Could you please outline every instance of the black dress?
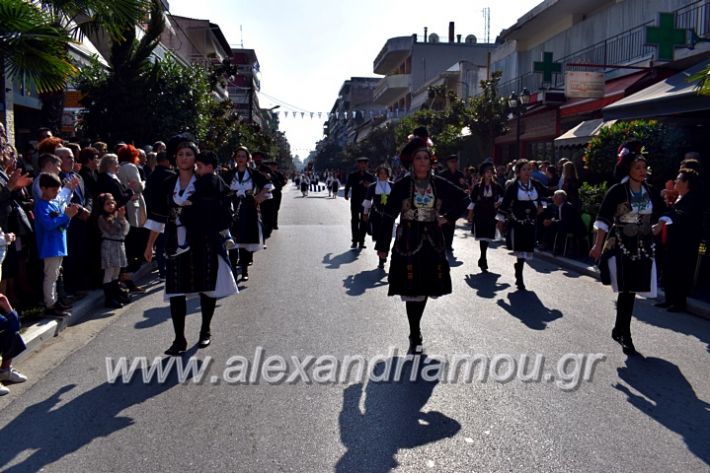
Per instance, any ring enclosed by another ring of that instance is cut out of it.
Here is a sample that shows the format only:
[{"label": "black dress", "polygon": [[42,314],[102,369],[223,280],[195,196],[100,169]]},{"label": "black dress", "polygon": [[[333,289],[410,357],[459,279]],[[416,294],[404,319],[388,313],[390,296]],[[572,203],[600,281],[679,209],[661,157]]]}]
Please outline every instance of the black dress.
[{"label": "black dress", "polygon": [[252,252],[263,249],[264,240],[262,223],[258,205],[254,197],[265,188],[274,188],[269,179],[257,170],[247,168],[243,174],[234,169],[224,175],[224,180],[229,186],[232,191],[232,204],[234,211],[234,222],[231,229],[232,236],[238,247]]},{"label": "black dress", "polygon": [[506,189],[502,203],[498,211],[497,220],[506,220],[512,226],[510,236],[510,248],[518,258],[532,259],[536,237],[537,210],[543,198],[549,195],[549,191],[537,181],[530,179],[528,186],[516,179]]},{"label": "black dress", "polygon": [[374,242],[380,232],[380,226],[383,225],[383,213],[386,205],[389,199],[389,196],[392,190],[393,182],[389,181],[385,181],[386,185],[383,186],[379,180],[370,185],[367,190],[363,203],[363,207],[369,209],[368,226],[368,232],[372,237]]},{"label": "black dress", "polygon": [[495,240],[496,234],[496,209],[495,204],[502,200],[503,194],[503,190],[497,182],[493,181],[490,186],[484,186],[483,182],[475,185],[472,190],[471,195],[471,201],[474,207],[473,212],[472,234],[475,236],[476,240],[491,241]]},{"label": "black dress", "polygon": [[659,213],[665,206],[658,192],[650,186],[644,183],[640,194],[633,193],[627,181],[613,185],[606,193],[593,227],[607,232],[600,262],[600,272],[602,284],[611,285],[615,292],[624,292],[643,293],[649,297],[656,297],[657,289],[655,258],[655,244],[651,229]]},{"label": "black dress", "polygon": [[435,176],[429,178],[425,193],[417,191],[414,177],[408,176],[394,183],[383,213],[383,223],[376,238],[376,251],[389,251],[394,221],[401,213],[401,220],[396,232],[388,278],[390,296],[395,295],[410,297],[430,296],[434,297],[450,293],[452,289],[449,264],[446,255],[446,247],[443,232],[437,220],[437,216],[443,216],[449,221],[454,221],[463,211],[470,201],[466,192],[442,178]]}]

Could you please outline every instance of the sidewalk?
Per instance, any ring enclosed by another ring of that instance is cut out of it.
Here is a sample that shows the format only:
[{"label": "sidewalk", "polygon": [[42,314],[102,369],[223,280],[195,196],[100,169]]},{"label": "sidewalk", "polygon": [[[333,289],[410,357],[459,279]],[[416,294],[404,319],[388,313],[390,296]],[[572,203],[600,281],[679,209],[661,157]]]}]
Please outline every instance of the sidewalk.
[{"label": "sidewalk", "polygon": [[[539,258],[557,265],[594,278],[600,279],[599,269],[595,266],[590,266],[582,262],[568,258],[554,255],[551,252],[535,250],[535,255],[541,257]],[[687,305],[688,312],[694,315],[710,320],[710,304],[697,299],[688,298]],[[659,287],[659,299],[663,300],[664,296],[663,290]],[[656,300],[648,300],[651,302]]]},{"label": "sidewalk", "polygon": [[[85,297],[73,304],[70,316],[63,318],[44,318],[26,328],[22,333],[22,337],[27,347],[28,348],[15,359],[19,360],[40,348],[42,344],[51,339],[70,326],[78,324],[89,316],[93,314],[98,310],[103,308],[104,296],[102,290],[97,289],[88,292]],[[156,269],[155,263],[145,264],[137,271],[133,275],[134,280],[138,282],[144,279]]]}]

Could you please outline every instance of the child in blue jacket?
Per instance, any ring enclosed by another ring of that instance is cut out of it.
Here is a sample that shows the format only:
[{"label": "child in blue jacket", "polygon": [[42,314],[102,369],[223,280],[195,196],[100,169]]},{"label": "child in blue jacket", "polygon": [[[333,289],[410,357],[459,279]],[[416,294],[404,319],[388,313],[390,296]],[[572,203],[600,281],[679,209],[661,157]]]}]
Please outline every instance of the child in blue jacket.
[{"label": "child in blue jacket", "polygon": [[58,175],[51,173],[41,173],[39,177],[39,185],[41,192],[41,198],[36,201],[34,210],[35,216],[35,233],[39,258],[43,260],[44,268],[43,290],[45,306],[45,314],[52,316],[69,316],[68,307],[58,302],[56,286],[63,258],[67,255],[67,228],[71,220],[78,212],[78,208],[75,204],[64,205],[55,200],[61,186],[61,181]]}]

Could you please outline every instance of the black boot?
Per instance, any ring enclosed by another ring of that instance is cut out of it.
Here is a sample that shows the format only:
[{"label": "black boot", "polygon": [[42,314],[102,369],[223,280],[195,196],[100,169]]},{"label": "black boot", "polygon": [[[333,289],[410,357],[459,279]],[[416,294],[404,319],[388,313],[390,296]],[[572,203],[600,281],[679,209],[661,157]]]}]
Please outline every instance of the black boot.
[{"label": "black boot", "polygon": [[422,345],[423,341],[421,330],[421,321],[426,304],[426,300],[419,302],[410,301],[406,302],[407,315],[410,329],[409,339],[410,345],[410,351],[414,351],[418,347]]},{"label": "black boot", "polygon": [[526,289],[524,284],[523,275],[524,260],[522,258],[518,258],[518,261],[514,264],[515,270],[515,275],[516,285],[519,290],[523,291]]},{"label": "black boot", "polygon": [[385,269],[385,265],[387,260],[387,258],[379,258],[379,262],[378,267],[380,269]]},{"label": "black boot", "polygon": [[123,304],[127,304],[131,302],[129,290],[122,288],[120,282],[117,280],[115,280],[110,283],[113,288],[114,299],[118,301]]},{"label": "black boot", "polygon": [[105,302],[105,307],[108,308],[115,309],[123,307],[123,305],[120,301],[116,299],[114,288],[112,283],[104,283],[103,287]]},{"label": "black boot", "polygon": [[635,300],[635,293],[622,292],[618,294],[617,305],[617,310],[615,326],[612,332],[612,338],[622,346],[624,352],[628,354],[637,354],[630,332],[630,326]]}]

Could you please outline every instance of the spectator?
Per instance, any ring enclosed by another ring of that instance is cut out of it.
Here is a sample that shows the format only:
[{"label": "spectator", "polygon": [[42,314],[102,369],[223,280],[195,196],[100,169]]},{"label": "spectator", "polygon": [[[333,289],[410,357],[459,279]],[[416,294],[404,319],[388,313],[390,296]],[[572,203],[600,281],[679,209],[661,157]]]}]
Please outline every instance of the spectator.
[{"label": "spectator", "polygon": [[[39,142],[37,148],[40,158],[42,154],[54,154],[55,149],[63,145],[63,139],[56,137],[48,137]],[[40,166],[38,162],[38,166]]]},{"label": "spectator", "polygon": [[154,143],[152,147],[152,151],[159,155],[160,152],[164,152],[167,151],[165,142],[160,141],[158,141]]},{"label": "spectator", "polygon": [[[166,152],[163,151],[157,154],[155,168],[147,179],[144,192],[148,218],[155,221],[160,221],[168,216],[164,216],[156,215],[156,209],[162,208],[160,202],[165,197],[160,194],[163,188],[163,182],[174,174],[171,168],[170,160]],[[155,247],[156,257],[160,280],[165,280],[166,263],[165,260],[165,249],[164,234],[162,233],[157,236]]]},{"label": "spectator", "polygon": [[541,168],[540,164],[536,161],[531,161],[531,165],[533,170],[531,177],[539,182],[546,187],[548,186],[549,182],[547,175],[539,168]]},{"label": "spectator", "polygon": [[544,228],[543,233],[543,237],[546,248],[552,248],[554,253],[559,249],[555,246],[555,242],[563,244],[565,239],[568,234],[579,235],[581,228],[581,218],[579,213],[575,208],[568,200],[568,196],[564,190],[556,190],[553,196],[553,205],[546,208],[543,224]]},{"label": "spectator", "polygon": [[127,272],[135,272],[140,266],[144,260],[143,256],[148,237],[148,231],[142,227],[146,219],[146,206],[143,194],[145,187],[145,181],[141,177],[138,166],[140,151],[132,145],[125,145],[118,152],[120,167],[117,174],[122,184],[134,192],[133,196],[126,204],[126,216],[131,228],[126,240],[126,250],[128,261]]},{"label": "spectator", "polygon": [[97,190],[98,194],[107,192],[112,194],[117,203],[117,207],[125,206],[133,195],[133,191],[126,187],[120,180],[117,175],[119,168],[118,157],[114,154],[108,153],[103,156],[99,164],[99,172]]},{"label": "spectator", "polygon": [[38,179],[41,194],[35,205],[35,212],[36,226],[35,231],[39,257],[44,262],[44,273],[43,288],[45,307],[45,314],[56,316],[67,316],[69,307],[61,303],[57,297],[56,284],[58,279],[63,258],[67,255],[67,245],[66,230],[72,217],[77,214],[78,208],[72,204],[66,206],[63,211],[56,199],[60,191],[61,181],[57,174],[42,172]]},{"label": "spectator", "polygon": [[552,192],[558,190],[558,186],[559,180],[557,170],[555,167],[550,165],[548,166],[546,176],[547,174],[548,182],[547,189]]},{"label": "spectator", "polygon": [[127,265],[124,240],[129,231],[130,226],[125,217],[126,213],[126,207],[117,208],[115,201],[110,193],[105,193],[99,195],[98,206],[98,226],[102,235],[101,252],[101,266],[104,271],[103,280],[103,287],[105,299],[105,308],[118,308],[123,307],[121,290],[119,284],[119,276],[121,268]]},{"label": "spectator", "polygon": [[581,203],[579,195],[580,182],[575,165],[570,161],[563,164],[563,172],[561,181],[562,183],[561,190],[566,191],[567,202],[571,203],[576,209],[581,209]]},{"label": "spectator", "polygon": [[0,397],[7,394],[11,391],[3,384],[20,383],[27,381],[27,377],[12,367],[12,360],[25,350],[26,346],[19,332],[20,328],[20,322],[19,317],[4,294],[0,294],[0,356],[3,360],[0,364],[0,383]]},{"label": "spectator", "polygon": [[40,142],[47,138],[53,137],[53,135],[52,131],[48,128],[44,127],[40,127],[38,130],[38,134],[37,137],[39,142]]},{"label": "spectator", "polygon": [[78,161],[81,167],[79,174],[83,180],[85,189],[85,195],[93,200],[97,197],[98,176],[99,152],[96,148],[90,147],[86,147],[80,151]]},{"label": "spectator", "polygon": [[99,141],[98,141],[94,143],[92,147],[96,149],[98,151],[99,155],[99,159],[103,157],[104,155],[108,153],[108,146],[105,142]]},{"label": "spectator", "polygon": [[76,183],[67,201],[74,205],[78,211],[73,223],[67,230],[68,253],[63,262],[64,273],[64,287],[68,295],[80,298],[85,296],[88,285],[88,274],[86,270],[89,264],[88,240],[89,230],[88,220],[91,215],[93,200],[88,194],[83,179],[75,170],[75,162],[73,152],[68,148],[58,148],[54,151],[61,160],[61,171],[59,176],[65,186],[72,181]]}]

